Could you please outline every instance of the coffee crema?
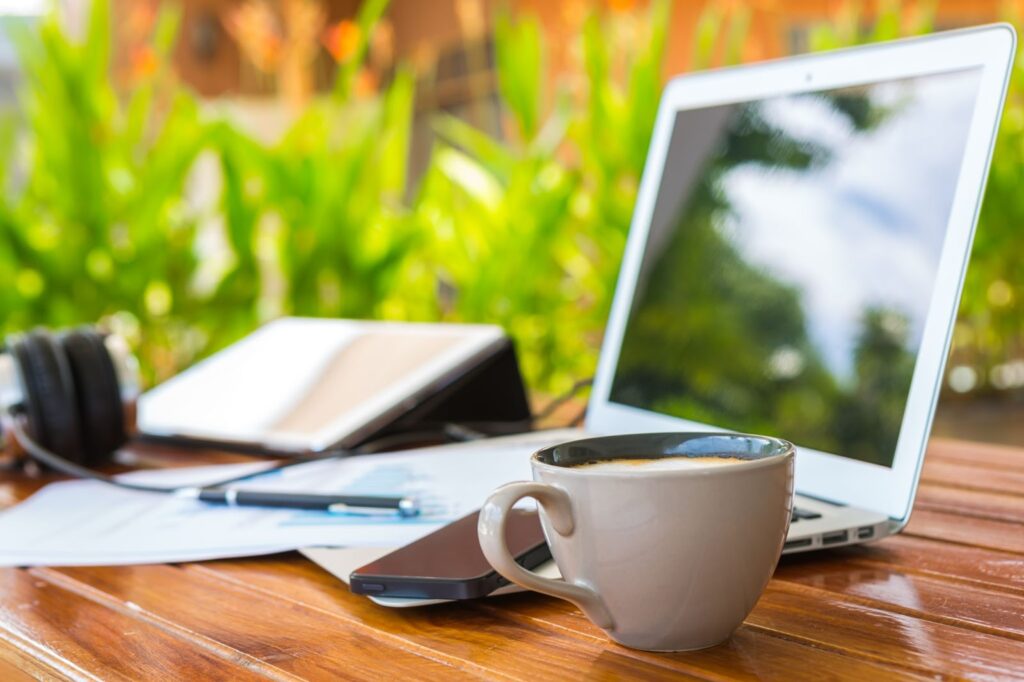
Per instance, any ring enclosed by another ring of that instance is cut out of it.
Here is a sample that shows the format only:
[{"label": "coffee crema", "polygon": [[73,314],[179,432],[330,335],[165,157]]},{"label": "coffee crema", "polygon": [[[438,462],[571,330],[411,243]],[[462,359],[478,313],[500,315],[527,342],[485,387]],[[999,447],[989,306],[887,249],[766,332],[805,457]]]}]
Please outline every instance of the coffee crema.
[{"label": "coffee crema", "polygon": [[641,470],[646,471],[670,471],[708,468],[741,463],[748,460],[735,457],[725,456],[670,456],[666,457],[636,458],[618,458],[602,460],[593,460],[572,465],[572,469],[585,469],[589,471],[624,472]]}]

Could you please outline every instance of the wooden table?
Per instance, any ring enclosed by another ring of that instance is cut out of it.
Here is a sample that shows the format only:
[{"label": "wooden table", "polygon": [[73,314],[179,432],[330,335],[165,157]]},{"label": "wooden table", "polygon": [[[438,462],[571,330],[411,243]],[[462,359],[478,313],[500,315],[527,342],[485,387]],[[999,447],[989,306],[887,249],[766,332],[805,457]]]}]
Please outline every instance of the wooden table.
[{"label": "wooden table", "polygon": [[[931,446],[911,523],[904,534],[864,547],[784,558],[766,592],[749,618],[727,643],[698,653],[650,654],[613,645],[570,604],[533,594],[405,611],[378,608],[296,553],[253,559],[136,567],[0,569],[0,681],[26,677],[228,679],[267,678],[435,679],[485,678],[502,679],[635,678],[767,679],[1024,678],[1024,450],[944,440]],[[0,479],[0,505],[10,505],[28,494],[36,485],[9,475]]]}]

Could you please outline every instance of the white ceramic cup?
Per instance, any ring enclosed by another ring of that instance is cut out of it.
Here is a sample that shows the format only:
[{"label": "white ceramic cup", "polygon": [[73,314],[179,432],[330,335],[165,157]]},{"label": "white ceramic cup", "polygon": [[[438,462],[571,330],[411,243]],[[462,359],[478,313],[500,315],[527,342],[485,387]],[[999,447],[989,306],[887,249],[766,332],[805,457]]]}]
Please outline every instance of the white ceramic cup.
[{"label": "white ceramic cup", "polygon": [[[665,433],[599,437],[567,443],[537,451],[531,459],[534,482],[509,483],[493,492],[479,516],[478,533],[484,556],[501,575],[522,587],[571,601],[617,643],[654,652],[702,649],[725,641],[757,603],[778,562],[788,529],[792,507],[794,448],[789,442],[753,435]],[[546,579],[518,565],[505,545],[504,528],[509,509],[524,496],[538,501],[544,533],[563,580]],[[577,465],[588,462],[615,459],[651,459],[665,457],[727,457],[742,460],[735,463],[657,471],[640,467],[611,471]]]}]

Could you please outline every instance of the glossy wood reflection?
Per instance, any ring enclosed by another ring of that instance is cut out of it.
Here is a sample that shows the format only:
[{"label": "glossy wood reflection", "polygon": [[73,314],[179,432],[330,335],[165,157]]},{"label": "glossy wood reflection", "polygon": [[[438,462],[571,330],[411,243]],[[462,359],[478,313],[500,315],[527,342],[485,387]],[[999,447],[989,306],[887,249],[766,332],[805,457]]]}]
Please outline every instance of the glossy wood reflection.
[{"label": "glossy wood reflection", "polygon": [[[871,545],[783,559],[767,591],[743,626],[723,645],[700,652],[657,654],[630,650],[611,643],[571,605],[531,593],[417,610],[386,610],[350,593],[342,583],[295,553],[258,558],[188,564],[125,567],[0,569],[0,679],[379,679],[401,677],[415,679],[779,679],[1024,679],[1024,449],[945,441],[931,445],[914,514],[905,534]],[[42,482],[0,473],[0,508],[30,495]],[[195,462],[195,456],[166,450],[141,454],[165,464]],[[230,460],[213,452],[204,461]]]}]

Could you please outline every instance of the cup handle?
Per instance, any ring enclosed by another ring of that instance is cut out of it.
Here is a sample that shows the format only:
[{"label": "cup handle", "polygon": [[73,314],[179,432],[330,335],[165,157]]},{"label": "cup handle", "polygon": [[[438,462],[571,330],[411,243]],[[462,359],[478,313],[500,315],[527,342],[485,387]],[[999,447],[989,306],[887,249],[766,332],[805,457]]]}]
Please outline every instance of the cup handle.
[{"label": "cup handle", "polygon": [[595,625],[604,629],[612,629],[613,621],[603,601],[593,588],[583,583],[549,579],[523,568],[511,555],[505,542],[505,528],[509,510],[519,500],[525,497],[532,497],[543,507],[553,528],[559,535],[566,536],[573,534],[574,524],[569,496],[564,490],[551,485],[533,482],[515,482],[500,487],[491,494],[481,510],[478,522],[478,536],[483,553],[490,564],[505,578],[525,588],[570,601],[579,607]]}]

